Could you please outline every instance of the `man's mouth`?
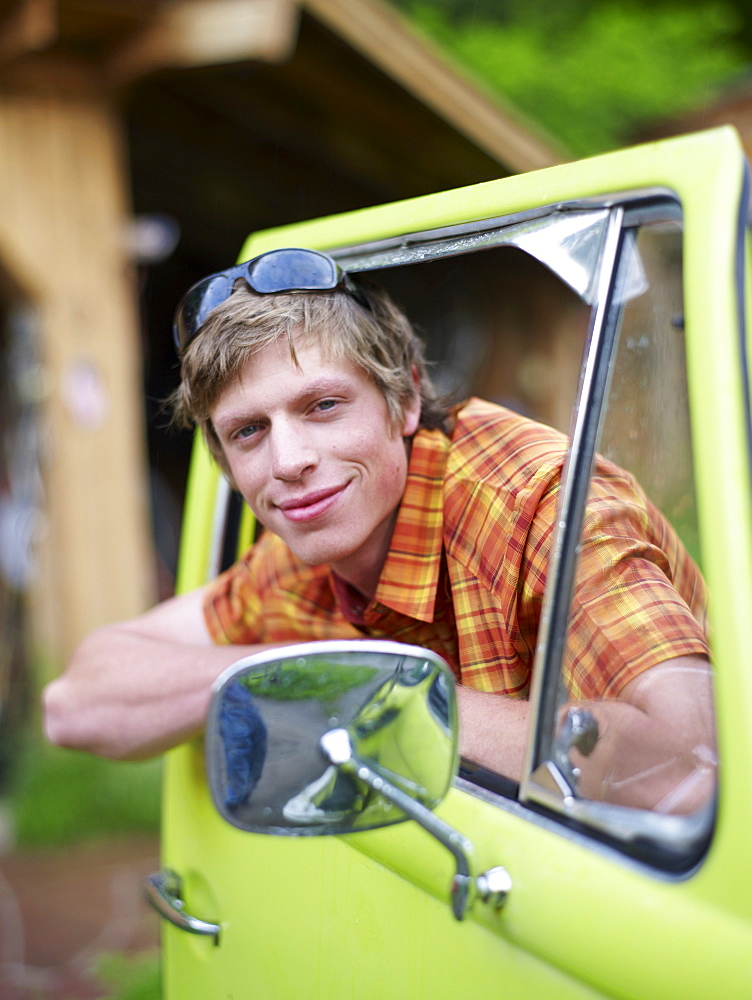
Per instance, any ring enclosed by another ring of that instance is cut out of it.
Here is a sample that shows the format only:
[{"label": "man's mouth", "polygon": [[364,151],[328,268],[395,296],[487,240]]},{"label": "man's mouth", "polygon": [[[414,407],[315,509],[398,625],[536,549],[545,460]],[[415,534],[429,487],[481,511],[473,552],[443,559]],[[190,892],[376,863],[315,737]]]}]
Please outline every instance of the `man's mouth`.
[{"label": "man's mouth", "polygon": [[335,505],[349,484],[344,484],[309,492],[298,497],[287,498],[274,503],[287,520],[300,523],[315,519],[326,513]]}]

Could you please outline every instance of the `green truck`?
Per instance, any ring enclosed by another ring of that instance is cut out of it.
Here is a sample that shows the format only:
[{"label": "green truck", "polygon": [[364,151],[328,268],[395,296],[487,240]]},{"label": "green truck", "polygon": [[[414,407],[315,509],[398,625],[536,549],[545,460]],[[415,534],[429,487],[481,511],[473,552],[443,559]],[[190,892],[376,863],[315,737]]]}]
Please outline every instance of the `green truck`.
[{"label": "green truck", "polygon": [[[253,234],[242,249],[240,261],[281,246],[323,249],[351,272],[373,272],[424,330],[440,378],[543,416],[569,433],[569,449],[536,658],[524,774],[519,784],[457,759],[452,677],[433,654],[388,643],[310,645],[238,664],[218,680],[205,741],[180,746],[166,756],[161,870],[148,879],[148,895],[163,915],[163,971],[165,1000],[354,998],[537,997],[653,1000],[752,997],[752,866],[748,859],[752,812],[752,523],[749,337],[749,173],[738,135],[725,127],[461,189]],[[699,564],[708,587],[715,746],[698,748],[699,769],[712,776],[714,791],[690,811],[610,802],[585,792],[586,755],[574,717],[564,733],[561,674],[589,480],[596,452],[633,473]],[[179,589],[195,588],[220,571],[253,537],[253,521],[197,441],[186,502]],[[271,730],[296,734],[267,795],[254,811],[230,808],[218,721],[229,690],[250,684]],[[332,806],[332,783],[344,775],[357,790],[344,809]],[[263,678],[289,676],[294,697],[276,699]]]}]

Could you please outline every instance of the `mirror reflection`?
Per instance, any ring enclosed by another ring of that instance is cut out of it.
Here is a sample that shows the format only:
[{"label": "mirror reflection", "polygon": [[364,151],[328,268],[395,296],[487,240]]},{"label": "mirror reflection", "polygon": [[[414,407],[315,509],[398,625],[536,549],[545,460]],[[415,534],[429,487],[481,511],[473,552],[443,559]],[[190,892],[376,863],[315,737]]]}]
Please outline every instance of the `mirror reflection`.
[{"label": "mirror reflection", "polygon": [[421,805],[433,809],[443,798],[455,773],[457,729],[453,677],[439,656],[418,647],[383,641],[338,641],[309,643],[269,651],[241,660],[221,677],[212,702],[206,734],[206,753],[210,787],[216,807],[228,821],[248,831],[298,835],[346,832],[400,822],[406,815],[355,777],[341,773],[321,752],[321,738],[333,730],[346,730],[355,756]]}]

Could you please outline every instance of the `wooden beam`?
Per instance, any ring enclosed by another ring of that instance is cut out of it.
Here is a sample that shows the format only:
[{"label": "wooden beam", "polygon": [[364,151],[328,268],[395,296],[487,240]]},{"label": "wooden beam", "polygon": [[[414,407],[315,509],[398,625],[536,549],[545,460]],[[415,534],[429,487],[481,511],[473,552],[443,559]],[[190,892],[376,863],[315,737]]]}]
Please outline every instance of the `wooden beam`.
[{"label": "wooden beam", "polygon": [[532,124],[511,109],[505,109],[500,99],[486,94],[479,83],[470,79],[432,44],[418,35],[406,19],[379,0],[298,0],[303,7],[451,124],[506,167],[518,172],[554,165],[567,157]]},{"label": "wooden beam", "polygon": [[159,69],[205,65],[252,59],[274,62],[283,61],[294,48],[297,30],[298,8],[294,0],[183,0],[156,9],[148,25],[136,36],[102,63],[105,79],[113,86],[126,83]]},{"label": "wooden beam", "polygon": [[46,395],[41,405],[39,461],[43,484],[45,531],[41,538],[32,601],[34,639],[47,666],[60,665],[83,635],[105,622],[131,616],[146,608],[154,596],[154,559],[151,544],[142,393],[141,350],[134,277],[124,246],[123,231],[128,216],[125,163],[117,119],[97,97],[0,93],[0,264],[37,317]]},{"label": "wooden beam", "polygon": [[57,0],[19,0],[0,19],[0,63],[7,62],[31,52],[39,51],[47,47],[56,39],[58,31]]}]

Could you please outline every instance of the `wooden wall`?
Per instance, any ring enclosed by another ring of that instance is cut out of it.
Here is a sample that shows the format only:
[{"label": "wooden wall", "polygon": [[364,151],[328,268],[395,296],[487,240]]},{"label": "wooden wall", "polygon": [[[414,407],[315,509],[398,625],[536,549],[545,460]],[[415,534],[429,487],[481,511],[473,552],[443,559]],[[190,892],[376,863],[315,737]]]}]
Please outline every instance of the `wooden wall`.
[{"label": "wooden wall", "polygon": [[153,591],[142,409],[141,356],[135,312],[132,275],[125,248],[125,174],[117,121],[92,91],[37,80],[34,88],[6,89],[0,97],[0,263],[12,287],[37,311],[44,389],[40,403],[40,451],[44,520],[39,538],[39,563],[32,590],[34,642],[53,670],[85,633],[110,619],[138,613],[150,603]]},{"label": "wooden wall", "polygon": [[[234,259],[248,231],[470,183],[554,162],[560,157],[546,139],[453,68],[386,3],[370,0],[101,0],[0,0],[0,316],[10,294],[30,303],[36,312],[42,362],[40,421],[43,526],[31,610],[35,643],[56,671],[85,632],[107,621],[132,616],[152,603],[159,563],[160,596],[170,587],[169,568],[162,547],[153,552],[148,493],[168,498],[166,515],[154,517],[158,544],[176,528],[187,444],[163,433],[160,403],[174,386],[177,364],[170,341],[171,310],[190,283]],[[169,215],[182,233],[174,256],[160,264],[141,264],[136,283],[123,237],[133,213]],[[149,448],[145,436],[145,408],[150,411]]]}]

